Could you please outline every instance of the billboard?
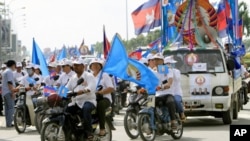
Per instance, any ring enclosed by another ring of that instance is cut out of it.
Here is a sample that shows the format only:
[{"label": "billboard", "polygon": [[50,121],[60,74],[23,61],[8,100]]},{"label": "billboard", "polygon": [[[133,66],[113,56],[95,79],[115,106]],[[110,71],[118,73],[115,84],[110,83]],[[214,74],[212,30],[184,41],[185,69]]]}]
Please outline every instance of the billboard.
[{"label": "billboard", "polygon": [[0,29],[1,27],[0,34],[0,47],[2,48],[11,49],[11,21],[9,20],[0,20]]}]

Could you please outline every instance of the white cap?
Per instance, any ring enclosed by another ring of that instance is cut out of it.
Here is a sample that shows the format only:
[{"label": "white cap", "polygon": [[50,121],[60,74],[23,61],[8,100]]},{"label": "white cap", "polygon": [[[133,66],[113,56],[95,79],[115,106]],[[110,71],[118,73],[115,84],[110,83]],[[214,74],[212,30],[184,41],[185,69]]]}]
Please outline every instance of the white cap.
[{"label": "white cap", "polygon": [[82,59],[77,59],[73,61],[73,64],[83,64],[84,66],[84,60]]},{"label": "white cap", "polygon": [[154,55],[153,58],[154,59],[160,59],[164,60],[164,56],[160,53],[158,53]]},{"label": "white cap", "polygon": [[48,67],[56,67],[56,63],[54,62],[50,62],[48,65]]},{"label": "white cap", "polygon": [[95,58],[90,61],[89,66],[94,63],[98,63],[102,65],[103,65],[104,61],[103,60],[98,58]]},{"label": "white cap", "polygon": [[154,55],[152,54],[148,54],[147,58],[147,62],[149,60],[152,60]]},{"label": "white cap", "polygon": [[144,63],[148,63],[148,60],[146,58],[142,57],[139,61],[139,62]]},{"label": "white cap", "polygon": [[6,64],[2,64],[1,67],[2,68],[6,68],[7,67]]},{"label": "white cap", "polygon": [[62,61],[60,65],[64,66],[65,65],[73,66],[72,65],[72,61],[67,59],[66,59]]},{"label": "white cap", "polygon": [[28,68],[33,68],[35,66],[33,64],[29,63],[28,63],[25,68],[30,69]]},{"label": "white cap", "polygon": [[33,69],[40,69],[40,67],[41,66],[37,65],[32,66],[35,68]]},{"label": "white cap", "polygon": [[22,63],[21,62],[17,62],[16,65],[16,67],[22,67]]},{"label": "white cap", "polygon": [[167,63],[171,63],[172,64],[178,62],[172,58],[174,57],[172,56],[167,56],[169,57],[165,57],[164,60],[165,65]]}]

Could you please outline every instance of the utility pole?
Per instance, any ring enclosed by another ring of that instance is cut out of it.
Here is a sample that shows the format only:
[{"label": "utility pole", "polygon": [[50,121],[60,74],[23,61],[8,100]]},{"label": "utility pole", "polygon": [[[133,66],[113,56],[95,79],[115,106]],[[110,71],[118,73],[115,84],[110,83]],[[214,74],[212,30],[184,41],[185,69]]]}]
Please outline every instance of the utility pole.
[{"label": "utility pole", "polygon": [[126,39],[128,42],[128,0],[126,0]]}]

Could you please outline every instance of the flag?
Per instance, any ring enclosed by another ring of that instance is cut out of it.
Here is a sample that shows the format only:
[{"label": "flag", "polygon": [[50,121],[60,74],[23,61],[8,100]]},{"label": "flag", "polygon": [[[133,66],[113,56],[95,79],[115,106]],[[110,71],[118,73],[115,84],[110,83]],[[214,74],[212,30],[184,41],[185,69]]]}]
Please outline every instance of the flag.
[{"label": "flag", "polygon": [[[137,84],[142,87],[146,88],[148,94],[155,94],[156,88],[158,86],[159,82],[158,78],[155,75],[148,67],[141,63],[133,59],[129,58],[128,61],[128,68],[131,68],[127,70],[133,71],[132,70],[135,72],[134,76],[133,77],[129,76],[127,80],[131,81]],[[138,77],[135,74],[139,72],[140,74],[140,79],[138,80],[135,78]]]},{"label": "flag", "polygon": [[60,53],[57,57],[58,62],[59,61],[65,58],[67,58],[67,50],[65,46],[64,45]]},{"label": "flag", "polygon": [[161,25],[161,5],[160,0],[148,0],[150,1],[146,2],[140,6],[135,10],[131,13],[135,29],[135,34],[138,35],[142,33],[149,32],[151,28],[152,29]]},{"label": "flag", "polygon": [[110,44],[106,36],[105,27],[104,25],[103,28],[103,38],[104,36],[103,43],[103,50],[104,58],[106,59],[110,50],[111,45]]},{"label": "flag", "polygon": [[95,45],[91,44],[90,49],[90,54],[93,55],[94,53],[94,46]]},{"label": "flag", "polygon": [[221,0],[219,3],[217,13],[217,28],[219,33],[219,37],[226,37],[227,35],[227,29],[229,20],[232,18],[231,13],[230,5],[229,5],[228,1]]},{"label": "flag", "polygon": [[48,86],[44,86],[43,90],[43,94],[46,98],[47,97],[52,93],[56,93],[56,89],[54,87]]},{"label": "flag", "polygon": [[[156,88],[158,84],[158,79],[150,69],[149,69],[144,65],[139,62],[128,57],[124,46],[119,38],[117,34],[116,34],[112,43],[112,46],[108,57],[103,69],[104,70],[102,71],[120,78],[124,80],[127,80],[135,83],[147,89],[147,90],[149,94],[154,94]],[[137,80],[137,74],[140,73],[140,80]]]},{"label": "flag", "polygon": [[80,57],[79,56],[81,55],[78,48],[77,47],[76,45],[75,48],[76,56]]},{"label": "flag", "polygon": [[159,38],[154,41],[148,44],[148,46],[152,48],[153,47],[157,44],[157,45],[161,42],[161,38]]},{"label": "flag", "polygon": [[137,60],[141,59],[142,55],[141,56],[142,51],[143,50],[139,49],[135,51],[134,51],[129,54],[129,57]]},{"label": "flag", "polygon": [[50,79],[54,78],[57,74],[56,71],[54,71],[54,70],[50,72]]},{"label": "flag", "polygon": [[58,90],[58,93],[60,97],[67,97],[67,91],[68,93],[69,89],[63,85],[61,85]]},{"label": "flag", "polygon": [[40,68],[42,72],[42,76],[48,76],[49,74],[49,70],[48,72],[46,60],[41,50],[35,41],[34,37],[33,39],[33,43],[32,52],[32,63],[35,64],[40,65]]},{"label": "flag", "polygon": [[29,84],[31,84],[35,85],[36,83],[37,82],[33,79],[35,78],[29,77],[25,80],[27,80]]},{"label": "flag", "polygon": [[147,58],[148,55],[153,51],[157,51],[159,47],[159,44],[155,44],[152,48],[148,49],[142,56],[142,57]]},{"label": "flag", "polygon": [[238,22],[238,24],[236,28],[236,45],[241,45],[242,43],[243,29],[243,21],[241,18]]}]

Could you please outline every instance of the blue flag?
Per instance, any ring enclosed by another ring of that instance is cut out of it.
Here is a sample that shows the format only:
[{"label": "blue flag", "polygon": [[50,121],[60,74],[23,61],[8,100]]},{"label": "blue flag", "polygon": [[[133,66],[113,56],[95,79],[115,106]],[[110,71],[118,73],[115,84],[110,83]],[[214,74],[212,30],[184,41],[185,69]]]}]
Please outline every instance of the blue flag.
[{"label": "blue flag", "polygon": [[[158,84],[158,79],[151,70],[149,70],[146,66],[135,60],[128,58],[125,48],[122,43],[117,34],[116,34],[112,43],[112,46],[108,57],[103,69],[103,73],[104,72],[111,74],[124,80],[127,80],[135,83],[147,89],[148,93],[153,95]],[[141,79],[137,80],[137,75],[140,74],[140,78]]]},{"label": "blue flag", "polygon": [[29,77],[25,80],[27,80],[29,84],[34,84],[35,86],[36,82],[34,79],[35,78]]},{"label": "blue flag", "polygon": [[40,65],[40,68],[42,72],[42,76],[44,76],[44,77],[49,75],[49,72],[47,66],[46,60],[41,50],[35,41],[34,37],[33,39],[33,43],[32,54],[32,63],[35,64]]},{"label": "blue flag", "polygon": [[61,85],[58,90],[58,93],[60,97],[67,97],[67,91],[68,93],[69,89],[63,85]]},{"label": "blue flag", "polygon": [[59,61],[65,58],[67,58],[67,50],[65,46],[64,46],[61,51],[59,55],[57,57],[58,62]]}]

